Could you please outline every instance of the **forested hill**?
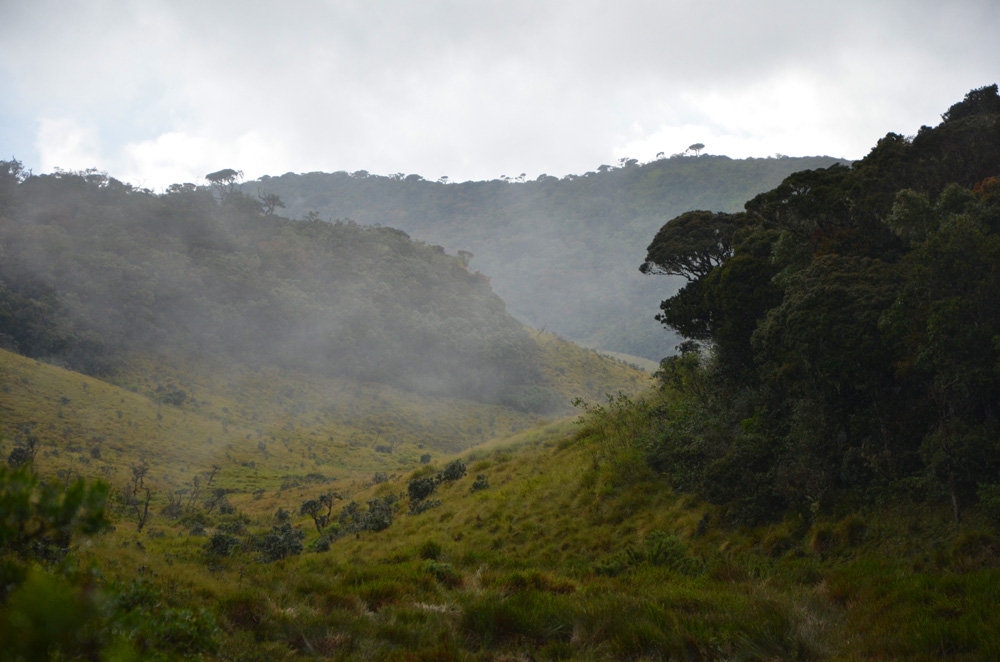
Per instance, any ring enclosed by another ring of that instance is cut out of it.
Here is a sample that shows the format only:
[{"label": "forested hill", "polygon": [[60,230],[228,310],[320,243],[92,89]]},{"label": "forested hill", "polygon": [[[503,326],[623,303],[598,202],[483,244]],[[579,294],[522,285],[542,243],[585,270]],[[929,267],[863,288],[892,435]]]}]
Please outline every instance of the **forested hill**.
[{"label": "forested hill", "polygon": [[912,139],[890,132],[857,164],[798,173],[750,202],[742,214],[685,214],[666,223],[650,246],[645,269],[683,275],[690,282],[662,305],[662,321],[712,352],[692,352],[665,362],[663,373],[672,384],[702,384],[687,392],[693,401],[691,421],[671,420],[673,428],[651,452],[655,465],[675,475],[675,480],[746,519],[768,518],[794,507],[804,513],[875,490],[947,495],[959,521],[963,505],[990,500],[1000,517],[1000,163],[1000,99],[997,84],[974,90],[944,113],[938,127],[923,127]]},{"label": "forested hill", "polygon": [[680,287],[679,279],[644,279],[636,270],[650,238],[666,219],[688,210],[738,211],[752,197],[773,187],[792,172],[829,166],[837,160],[827,157],[734,160],[724,156],[675,156],[644,164],[626,158],[619,167],[601,166],[597,171],[561,179],[544,175],[531,182],[514,179],[457,183],[425,180],[418,175],[377,176],[364,172],[289,174],[246,183],[243,191],[281,196],[289,216],[302,218],[311,213],[324,220],[345,219],[400,228],[420,240],[443,245],[451,252],[469,251],[472,268],[489,276],[497,293],[506,301],[512,313],[535,328],[546,328],[579,342],[657,360],[672,352],[677,337],[663,331],[652,318],[659,301]]},{"label": "forested hill", "polygon": [[0,346],[91,374],[111,372],[130,354],[166,351],[223,354],[244,363],[266,363],[333,376],[342,376],[394,385],[432,395],[455,395],[538,410],[551,398],[540,372],[537,345],[491,289],[488,279],[469,270],[440,247],[414,242],[400,230],[336,223],[292,221],[264,213],[257,202],[225,186],[213,191],[177,184],[161,195],[135,189],[96,171],[29,176],[16,161],[0,162]]}]

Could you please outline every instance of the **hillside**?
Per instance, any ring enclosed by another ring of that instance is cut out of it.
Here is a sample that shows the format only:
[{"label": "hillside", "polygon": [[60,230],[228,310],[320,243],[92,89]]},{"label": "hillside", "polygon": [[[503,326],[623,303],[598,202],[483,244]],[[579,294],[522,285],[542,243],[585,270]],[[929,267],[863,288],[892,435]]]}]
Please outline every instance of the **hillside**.
[{"label": "hillside", "polygon": [[472,269],[485,273],[514,315],[534,328],[544,328],[591,346],[657,360],[673,352],[678,337],[665,332],[653,320],[659,301],[680,287],[679,280],[645,278],[636,271],[652,235],[669,218],[694,208],[735,213],[748,199],[771,188],[792,172],[828,166],[838,161],[827,157],[734,160],[723,156],[677,156],[642,164],[624,159],[620,167],[601,166],[596,172],[559,179],[544,175],[533,181],[507,180],[453,183],[427,181],[417,175],[378,176],[363,172],[288,174],[245,183],[243,191],[280,196],[290,217],[303,218],[309,213],[326,220],[351,219],[364,225],[379,224],[400,228],[420,240],[442,245],[451,253],[464,251]]},{"label": "hillside", "polygon": [[[549,660],[786,659],[988,659],[1000,652],[1000,635],[993,614],[1000,576],[993,550],[997,537],[977,513],[972,513],[964,533],[955,534],[947,508],[891,500],[863,512],[738,529],[727,526],[723,510],[677,492],[642,461],[647,415],[664,404],[656,397],[643,404],[624,399],[594,412],[584,426],[558,421],[484,444],[458,457],[434,453],[432,463],[422,464],[406,443],[389,457],[363,445],[323,442],[293,422],[262,450],[240,421],[230,422],[228,437],[219,421],[190,409],[160,406],[153,398],[9,354],[0,354],[5,422],[35,416],[34,433],[46,433],[50,420],[72,432],[42,435],[34,467],[68,485],[75,475],[101,475],[111,482],[110,514],[115,527],[96,537],[84,535],[49,575],[37,569],[4,586],[0,623],[1,655],[42,659],[57,650],[72,657],[96,650],[125,659],[221,659]],[[240,388],[237,401],[218,400],[231,410],[240,400],[268,431],[274,423],[259,386]],[[25,432],[19,425],[6,427],[5,454]],[[7,468],[0,470],[0,494],[15,494]],[[9,550],[4,553],[6,577],[21,563]],[[279,391],[295,385],[268,375]],[[145,487],[151,488],[148,515],[143,512]],[[207,433],[219,441],[199,446]]]},{"label": "hillside", "polygon": [[[134,358],[116,371],[110,383],[0,350],[0,456],[6,459],[15,448],[34,438],[39,469],[47,475],[99,476],[116,483],[126,482],[134,465],[148,466],[148,480],[164,493],[191,487],[192,478],[217,466],[215,483],[239,494],[280,490],[280,485],[368,478],[377,470],[388,474],[413,469],[424,455],[434,459],[538,425],[545,419],[505,407],[455,398],[422,395],[390,386],[344,378],[330,378],[274,367],[248,367],[220,357],[211,361],[183,356]],[[550,336],[539,338],[540,348],[567,409],[574,398],[599,399],[610,388],[635,393],[648,387],[648,378],[640,372]]]},{"label": "hillside", "polygon": [[265,212],[257,202],[223,185],[214,194],[188,186],[175,186],[161,196],[138,190],[96,172],[28,176],[15,161],[0,163],[0,346],[96,376],[115,375],[130,359],[163,353],[206,360],[218,355],[258,369],[273,366],[317,375],[374,382],[429,396],[455,396],[536,413],[566,412],[566,400],[531,333],[507,313],[503,301],[492,292],[489,281],[437,247],[414,241],[397,229],[287,220]]},{"label": "hillside", "polygon": [[[1000,592],[1000,268],[1000,97],[996,85],[974,90],[912,139],[890,133],[859,163],[795,173],[736,213],[686,212],[664,224],[651,239],[644,270],[677,275],[688,284],[661,304],[661,321],[689,339],[681,354],[662,361],[651,385],[642,372],[553,335],[512,325],[508,341],[530,349],[501,398],[476,390],[452,393],[404,379],[371,379],[260,346],[198,345],[199,332],[162,334],[168,321],[129,315],[145,333],[95,335],[101,321],[70,313],[103,310],[90,299],[99,281],[114,304],[138,301],[102,271],[80,271],[82,285],[57,280],[87,258],[66,245],[78,214],[82,204],[56,215],[5,216],[5,265],[47,264],[40,280],[8,278],[1,311],[6,344],[33,356],[0,350],[0,593],[0,659],[365,660],[961,660],[1000,659],[996,597]],[[274,219],[246,196],[221,202],[204,198],[210,216],[265,236],[281,227],[299,258],[282,263],[285,290],[302,292],[301,312],[326,300],[309,298],[301,265],[335,237],[351,238],[360,256],[430,252],[459,283],[478,283],[466,306],[491,310],[489,289],[457,260],[388,230],[388,249],[378,229]],[[205,275],[220,264],[253,266],[267,251],[226,252],[217,243],[189,250]],[[117,349],[87,375],[65,368],[111,339]],[[235,338],[254,338],[255,317],[221,306],[213,318],[244,320],[250,331],[231,326]],[[127,256],[133,241],[95,221]],[[578,421],[558,417],[571,397],[585,414]],[[54,186],[90,184],[84,175],[59,175]],[[421,314],[450,309],[431,298]],[[374,305],[396,300],[376,287]],[[489,353],[469,365],[491,371]],[[118,185],[98,175],[96,193]],[[98,215],[127,219],[106,205]],[[7,191],[33,181],[14,176]],[[443,285],[453,299],[467,290]],[[154,205],[158,197],[127,191]]]},{"label": "hillside", "polygon": [[959,526],[967,508],[982,502],[1000,504],[1000,305],[1000,95],[993,85],[972,91],[942,114],[942,122],[909,138],[890,132],[853,167],[836,166],[798,173],[749,202],[742,214],[686,213],[666,223],[650,244],[645,269],[683,276],[688,284],[661,305],[661,321],[690,339],[685,354],[664,364],[664,382],[687,387],[671,406],[670,420],[648,451],[649,461],[681,487],[725,508],[736,522],[768,521],[794,511],[804,515],[898,490],[948,503]]}]

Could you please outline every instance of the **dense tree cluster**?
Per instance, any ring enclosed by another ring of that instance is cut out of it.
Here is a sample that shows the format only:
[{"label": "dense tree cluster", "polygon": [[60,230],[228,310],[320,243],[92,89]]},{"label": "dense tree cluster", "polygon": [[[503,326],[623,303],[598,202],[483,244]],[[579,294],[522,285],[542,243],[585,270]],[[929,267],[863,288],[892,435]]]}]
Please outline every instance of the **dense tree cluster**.
[{"label": "dense tree cluster", "polygon": [[851,490],[933,481],[951,499],[958,520],[962,506],[1000,478],[1000,160],[1000,99],[995,85],[975,90],[944,114],[942,123],[908,138],[890,133],[858,164],[795,173],[778,187],[751,200],[740,214],[687,213],[666,224],[650,245],[644,271],[682,274],[689,283],[661,305],[660,321],[694,341],[687,356],[665,360],[661,376],[690,394],[686,409],[676,408],[660,443],[649,451],[656,465],[745,521],[771,516],[790,507],[809,510]]},{"label": "dense tree cluster", "polygon": [[301,218],[311,211],[323,219],[350,218],[365,225],[379,223],[402,229],[418,239],[442,245],[470,261],[471,266],[486,274],[513,314],[535,328],[545,328],[575,341],[658,360],[676,344],[676,338],[665,336],[647,312],[663,295],[662,284],[645,280],[629,266],[664,219],[693,208],[737,212],[749,198],[772,187],[794,171],[831,165],[837,160],[827,157],[734,160],[724,156],[686,157],[680,154],[641,165],[633,158],[583,174],[559,178],[543,175],[530,182],[521,177],[456,183],[430,181],[416,175],[377,176],[366,172],[287,174],[244,184],[244,191],[269,190],[281,196],[290,214]]},{"label": "dense tree cluster", "polygon": [[350,222],[294,221],[273,216],[276,200],[250,198],[233,187],[234,170],[211,174],[223,188],[220,194],[188,184],[171,186],[162,196],[131,187],[96,171],[30,176],[17,161],[0,162],[0,346],[93,374],[110,372],[133,352],[175,350],[223,353],[245,362],[266,363],[396,385],[430,394],[452,394],[489,401],[509,401],[530,409],[538,402],[523,396],[541,388],[534,343],[521,325],[510,316],[485,277],[471,272],[440,248],[412,241],[404,232],[384,227],[362,227]]}]

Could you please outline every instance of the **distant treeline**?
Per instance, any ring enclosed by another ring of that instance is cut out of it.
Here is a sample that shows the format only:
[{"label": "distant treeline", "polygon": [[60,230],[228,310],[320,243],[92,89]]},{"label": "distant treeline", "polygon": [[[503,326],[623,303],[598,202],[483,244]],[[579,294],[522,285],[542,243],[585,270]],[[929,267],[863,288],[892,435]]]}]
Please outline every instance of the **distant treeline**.
[{"label": "distant treeline", "polygon": [[691,209],[737,212],[749,198],[772,187],[794,171],[828,166],[839,161],[826,157],[733,160],[724,156],[675,156],[643,164],[631,159],[578,176],[555,177],[543,175],[530,182],[520,178],[458,183],[427,180],[418,175],[376,176],[365,171],[281,175],[243,184],[245,193],[278,195],[293,218],[312,214],[325,220],[352,219],[362,224],[398,227],[418,239],[445,246],[450,252],[467,251],[472,267],[486,274],[513,314],[536,328],[546,328],[569,338],[607,349],[658,360],[672,352],[678,336],[664,333],[652,318],[658,302],[681,286],[681,280],[645,279],[635,270],[652,235],[668,218]]},{"label": "distant treeline", "polygon": [[430,394],[448,394],[543,409],[550,394],[540,382],[536,347],[522,325],[507,314],[502,300],[492,292],[488,279],[471,271],[440,247],[412,241],[403,231],[338,223],[292,221],[269,214],[268,206],[223,184],[212,190],[177,184],[161,195],[139,190],[96,171],[31,176],[17,161],[0,162],[0,346],[96,375],[111,371],[132,352],[171,350],[224,353],[244,362],[261,362],[391,384]]},{"label": "distant treeline", "polygon": [[807,513],[870,489],[891,487],[914,494],[940,491],[950,499],[958,520],[963,505],[979,498],[1000,498],[1000,100],[996,85],[974,90],[947,111],[938,127],[923,127],[912,139],[890,132],[857,164],[796,173],[736,214],[689,212],[667,222],[650,245],[645,270],[684,277],[688,284],[662,304],[661,322],[690,339],[685,355],[664,361],[661,374],[666,385],[683,393],[664,414],[662,435],[647,450],[654,465],[672,476],[678,487],[695,490],[715,503],[725,504],[738,520],[755,521],[795,508]]}]

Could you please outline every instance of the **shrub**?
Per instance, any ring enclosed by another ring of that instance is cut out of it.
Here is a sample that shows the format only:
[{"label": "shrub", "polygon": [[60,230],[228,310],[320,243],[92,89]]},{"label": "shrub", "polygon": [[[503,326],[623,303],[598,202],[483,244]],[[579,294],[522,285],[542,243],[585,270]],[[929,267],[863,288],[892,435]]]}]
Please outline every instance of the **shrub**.
[{"label": "shrub", "polygon": [[246,529],[245,522],[239,519],[233,519],[220,523],[217,528],[220,532],[236,535],[246,534]]},{"label": "shrub", "polygon": [[456,459],[449,463],[439,475],[441,480],[451,482],[455,481],[465,476],[467,471],[465,463],[463,461]]},{"label": "shrub", "polygon": [[411,506],[409,513],[411,515],[417,515],[431,509],[442,505],[441,500],[426,500]]},{"label": "shrub", "polygon": [[490,485],[485,475],[483,474],[478,474],[476,478],[471,487],[471,491],[476,491],[488,489]]},{"label": "shrub", "polygon": [[339,530],[345,533],[356,533],[367,530],[374,531],[381,531],[389,527],[392,523],[394,514],[397,508],[398,496],[390,495],[381,499],[377,498],[367,502],[368,510],[362,511],[360,505],[353,501],[350,502],[343,507],[338,518]]},{"label": "shrub", "polygon": [[667,568],[671,571],[689,576],[699,574],[703,569],[703,563],[690,555],[685,544],[677,536],[668,534],[659,530],[654,530],[646,538],[641,547],[630,545],[622,551],[595,565],[594,570],[598,575],[617,576],[636,566],[644,564]]},{"label": "shrub", "polygon": [[382,499],[375,499],[368,501],[368,509],[363,516],[361,530],[381,531],[391,526],[396,508],[396,499],[393,495]]},{"label": "shrub", "polygon": [[266,562],[271,562],[283,559],[289,556],[301,554],[304,549],[302,540],[306,536],[303,532],[293,528],[287,521],[280,526],[274,526],[271,531],[259,538],[256,547],[261,553],[261,561]]},{"label": "shrub", "polygon": [[333,542],[347,534],[347,531],[343,528],[339,522],[335,522],[323,530],[319,537],[313,544],[313,550],[316,552],[325,552],[329,550]]},{"label": "shrub", "polygon": [[203,547],[207,556],[216,558],[227,557],[240,545],[239,540],[233,536],[223,532],[216,532]]},{"label": "shrub", "polygon": [[67,486],[56,483],[42,483],[28,464],[12,470],[0,466],[0,554],[8,551],[22,557],[51,560],[64,556],[75,533],[95,534],[109,526],[106,514],[107,485],[99,481],[89,486],[82,478]]},{"label": "shrub", "polygon": [[648,535],[644,542],[645,559],[649,564],[662,567],[666,567],[675,572],[690,575],[696,574],[700,569],[700,563],[690,555],[685,544],[675,535],[671,535],[659,530],[655,530]]},{"label": "shrub", "polygon": [[411,508],[415,504],[429,497],[436,489],[437,483],[433,478],[424,476],[412,479],[409,483],[408,488],[408,493],[411,504]]}]

